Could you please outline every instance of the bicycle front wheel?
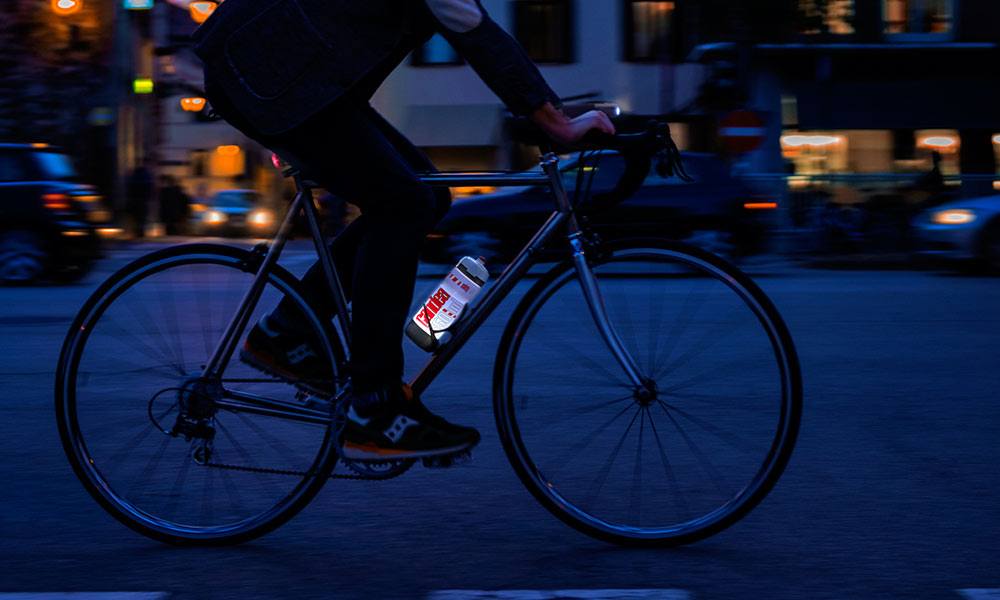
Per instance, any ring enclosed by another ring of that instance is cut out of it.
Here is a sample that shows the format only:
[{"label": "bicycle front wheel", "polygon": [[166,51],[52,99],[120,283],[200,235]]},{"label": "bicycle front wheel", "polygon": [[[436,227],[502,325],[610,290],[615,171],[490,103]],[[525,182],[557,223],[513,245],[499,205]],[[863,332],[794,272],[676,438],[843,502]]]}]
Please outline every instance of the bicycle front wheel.
[{"label": "bicycle front wheel", "polygon": [[[56,378],[56,406],[60,433],[67,456],[86,489],[115,518],[143,535],[174,544],[217,545],[238,543],[268,533],[302,509],[328,478],[337,459],[335,427],[331,424],[329,396],[304,394],[301,387],[256,371],[238,358],[247,332],[237,332],[237,353],[219,377],[206,380],[201,374],[255,276],[257,262],[250,252],[225,246],[200,244],[170,248],[141,258],[116,273],[94,293],[72,325],[64,345]],[[250,326],[285,297],[298,308],[302,322],[311,325],[311,350],[323,354],[332,369],[323,389],[337,388],[335,333],[305,302],[297,280],[281,267],[274,267],[250,320]]]},{"label": "bicycle front wheel", "polygon": [[526,488],[557,517],[586,534],[620,544],[665,546],[689,543],[721,531],[748,513],[771,489],[790,458],[799,426],[802,396],[800,371],[792,340],[774,305],[747,276],[718,257],[681,244],[665,241],[620,241],[587,253],[612,325],[647,382],[636,390],[598,332],[571,262],[556,267],[530,290],[514,313],[501,342],[494,374],[494,405],[498,428],[508,457]]}]

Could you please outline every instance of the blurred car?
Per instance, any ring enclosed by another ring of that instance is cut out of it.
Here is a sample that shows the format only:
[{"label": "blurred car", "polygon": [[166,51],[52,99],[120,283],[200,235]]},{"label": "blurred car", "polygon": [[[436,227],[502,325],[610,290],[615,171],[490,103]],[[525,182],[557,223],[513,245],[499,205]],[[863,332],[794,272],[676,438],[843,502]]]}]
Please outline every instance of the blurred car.
[{"label": "blurred car", "polygon": [[192,205],[192,231],[198,235],[240,235],[259,236],[272,234],[275,223],[275,217],[273,211],[263,207],[261,195],[253,190],[232,189],[219,191],[206,203]]},{"label": "blurred car", "polygon": [[58,149],[42,144],[0,144],[0,284],[28,283],[47,276],[69,279],[82,275],[101,253],[100,231],[107,226],[112,217],[94,187],[77,182],[78,176],[70,158]]},{"label": "blurred car", "polygon": [[996,272],[1000,272],[1000,194],[982,197],[952,201],[935,207],[917,215],[913,223],[919,256],[966,262],[976,261]]},{"label": "blurred car", "polygon": [[[661,177],[653,169],[636,193],[621,203],[610,207],[600,207],[584,204],[578,210],[599,234],[607,236],[666,234],[677,239],[687,238],[698,232],[718,232],[729,253],[739,256],[756,254],[766,249],[767,235],[777,203],[771,198],[762,197],[746,183],[730,174],[728,166],[714,154],[682,153],[684,167],[695,181],[689,183],[673,177]],[[433,262],[452,262],[466,255],[483,257],[492,262],[507,262],[515,256],[554,208],[549,189],[544,186],[502,188],[495,192],[456,200],[449,212],[428,238],[423,258]],[[625,159],[616,152],[603,152],[596,168],[584,164],[584,177],[594,176],[593,194],[612,191],[625,169]],[[579,172],[578,158],[564,161],[563,172],[564,183],[572,198]]]}]

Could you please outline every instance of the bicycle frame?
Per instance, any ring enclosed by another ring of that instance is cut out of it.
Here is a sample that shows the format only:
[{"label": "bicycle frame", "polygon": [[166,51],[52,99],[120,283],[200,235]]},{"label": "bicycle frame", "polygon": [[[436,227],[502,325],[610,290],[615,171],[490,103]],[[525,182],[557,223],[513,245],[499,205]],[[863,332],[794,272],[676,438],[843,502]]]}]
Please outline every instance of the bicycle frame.
[{"label": "bicycle frame", "polygon": [[[553,193],[556,208],[543,225],[494,283],[450,331],[452,339],[434,353],[409,385],[419,394],[426,389],[537,261],[538,254],[558,231],[563,230],[571,249],[575,268],[585,299],[602,338],[637,391],[646,386],[634,359],[626,349],[611,323],[598,284],[586,258],[586,245],[570,199],[562,182],[558,157],[551,152],[541,158],[542,173],[506,174],[438,173],[422,176],[421,180],[430,185],[442,187],[548,185]],[[345,357],[350,357],[350,315],[343,289],[330,253],[321,232],[316,208],[312,201],[312,184],[296,175],[297,193],[267,253],[257,270],[256,276],[203,372],[205,379],[220,379],[253,312],[266,284],[268,272],[277,261],[291,232],[296,216],[304,211],[317,253],[332,294]],[[264,404],[258,410],[283,412],[293,406],[271,401],[258,402],[247,394],[237,394],[242,409],[251,407],[243,403]],[[288,417],[317,422],[318,411],[294,409]]]}]

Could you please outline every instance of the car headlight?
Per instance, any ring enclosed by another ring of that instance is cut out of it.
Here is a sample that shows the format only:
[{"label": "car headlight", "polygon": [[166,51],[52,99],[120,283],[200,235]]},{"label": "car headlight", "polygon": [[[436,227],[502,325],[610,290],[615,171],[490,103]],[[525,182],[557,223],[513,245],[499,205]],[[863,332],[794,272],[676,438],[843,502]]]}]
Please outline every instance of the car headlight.
[{"label": "car headlight", "polygon": [[203,221],[208,224],[216,225],[224,223],[228,220],[228,218],[225,213],[217,210],[208,210],[203,213]]},{"label": "car headlight", "polygon": [[976,215],[972,210],[966,209],[948,209],[934,212],[931,216],[931,221],[936,224],[943,225],[962,225],[970,223],[976,219]]},{"label": "car headlight", "polygon": [[270,211],[263,209],[259,209],[252,212],[249,217],[249,222],[256,226],[267,226],[271,224],[273,220],[273,216]]}]

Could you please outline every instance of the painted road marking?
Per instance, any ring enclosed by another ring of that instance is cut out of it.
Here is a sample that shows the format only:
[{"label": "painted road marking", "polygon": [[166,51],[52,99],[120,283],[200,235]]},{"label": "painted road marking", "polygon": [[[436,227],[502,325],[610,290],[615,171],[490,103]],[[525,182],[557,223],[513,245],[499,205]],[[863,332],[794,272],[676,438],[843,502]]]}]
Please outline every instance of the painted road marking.
[{"label": "painted road marking", "polygon": [[444,590],[433,592],[428,596],[428,600],[591,600],[688,600],[692,597],[687,591],[676,589],[591,589],[589,590],[499,590],[495,591],[475,590]]},{"label": "painted road marking", "polygon": [[0,600],[165,600],[169,595],[164,592],[37,592],[26,592],[6,593],[0,592]]},{"label": "painted road marking", "polygon": [[969,588],[957,590],[962,596],[970,600],[1000,600],[1000,588]]}]

